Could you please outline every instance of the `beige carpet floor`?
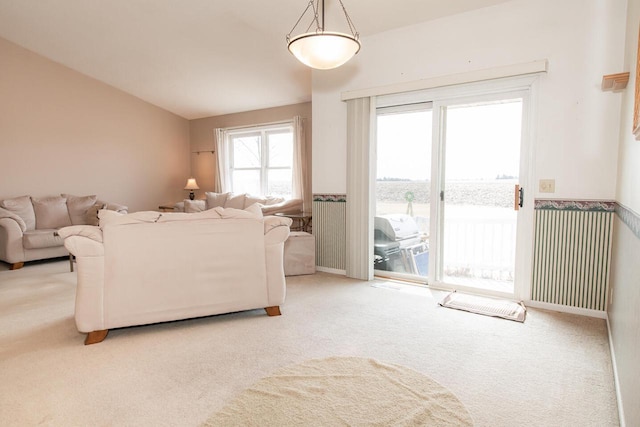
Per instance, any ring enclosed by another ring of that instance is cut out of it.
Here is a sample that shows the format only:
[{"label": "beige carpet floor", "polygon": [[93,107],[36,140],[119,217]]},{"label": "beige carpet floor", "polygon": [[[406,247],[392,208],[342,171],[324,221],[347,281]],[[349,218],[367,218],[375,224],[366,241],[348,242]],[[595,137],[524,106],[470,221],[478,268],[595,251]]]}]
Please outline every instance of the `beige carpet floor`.
[{"label": "beige carpet floor", "polygon": [[436,305],[446,294],[413,287],[378,286],[329,274],[288,278],[288,296],[280,317],[267,317],[262,310],[111,331],[104,343],[82,346],[84,336],[77,333],[73,319],[75,273],[68,272],[68,261],[29,265],[19,271],[0,271],[0,426],[198,426],[255,383],[282,368],[310,360],[338,356],[372,358],[384,363],[404,366],[424,374],[452,392],[468,410],[476,426],[618,426],[618,420],[606,325],[603,320],[529,308],[525,324],[440,307]]}]

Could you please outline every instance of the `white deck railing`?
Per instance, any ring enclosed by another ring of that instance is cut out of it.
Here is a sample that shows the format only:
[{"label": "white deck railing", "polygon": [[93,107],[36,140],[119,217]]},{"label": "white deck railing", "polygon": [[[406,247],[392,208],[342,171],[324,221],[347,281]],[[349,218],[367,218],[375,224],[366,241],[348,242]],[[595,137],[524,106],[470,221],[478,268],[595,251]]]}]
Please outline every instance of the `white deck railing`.
[{"label": "white deck railing", "polygon": [[499,280],[513,280],[514,272],[516,225],[516,219],[464,218],[446,218],[444,232],[444,274],[448,276],[459,276]]}]

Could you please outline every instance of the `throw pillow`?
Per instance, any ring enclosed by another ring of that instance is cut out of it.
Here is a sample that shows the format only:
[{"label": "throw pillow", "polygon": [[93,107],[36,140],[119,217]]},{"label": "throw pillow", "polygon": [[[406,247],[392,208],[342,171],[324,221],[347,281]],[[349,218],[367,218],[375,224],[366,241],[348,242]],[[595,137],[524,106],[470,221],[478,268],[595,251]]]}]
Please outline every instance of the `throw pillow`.
[{"label": "throw pillow", "polygon": [[51,196],[53,197],[37,198],[32,198],[33,206],[36,219],[36,229],[54,229],[72,225],[69,215],[65,198],[60,196]]},{"label": "throw pillow", "polygon": [[233,195],[229,195],[224,206],[226,208],[240,209],[240,210],[244,209],[245,199],[246,199],[246,195],[244,192],[243,194]]},{"label": "throw pillow", "polygon": [[84,196],[75,196],[66,194],[62,194],[62,197],[65,197],[71,222],[74,225],[83,225],[87,224],[87,212],[92,206],[96,204],[97,197],[96,195]]},{"label": "throw pillow", "polygon": [[232,193],[226,192],[228,193],[223,193],[205,192],[205,211],[215,207],[223,207],[226,202],[228,197]]},{"label": "throw pillow", "polygon": [[184,212],[187,213],[194,213],[201,212],[205,210],[206,204],[205,200],[193,200],[185,199],[184,202]]},{"label": "throw pillow", "polygon": [[245,209],[250,206],[256,203],[260,204],[261,205],[265,205],[267,202],[267,198],[251,196],[252,195],[246,195],[244,206]]},{"label": "throw pillow", "polygon": [[219,206],[224,207],[225,204],[230,193],[223,193],[205,192],[206,200],[206,204],[205,209],[208,210]]},{"label": "throw pillow", "polygon": [[19,216],[24,222],[26,226],[26,230],[34,230],[36,227],[36,219],[33,205],[30,196],[23,196],[4,200],[0,204],[1,207]]},{"label": "throw pillow", "polygon": [[103,203],[98,202],[93,205],[87,210],[86,215],[86,220],[85,224],[95,226],[99,226],[99,216],[98,212],[102,209],[106,209],[107,205]]}]

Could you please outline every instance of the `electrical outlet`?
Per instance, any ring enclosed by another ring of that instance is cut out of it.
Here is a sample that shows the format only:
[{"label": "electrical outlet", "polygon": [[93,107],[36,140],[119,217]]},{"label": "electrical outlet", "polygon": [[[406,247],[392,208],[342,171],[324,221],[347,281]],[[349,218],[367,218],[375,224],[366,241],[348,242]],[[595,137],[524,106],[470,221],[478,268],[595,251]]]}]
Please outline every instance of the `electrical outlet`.
[{"label": "electrical outlet", "polygon": [[554,193],[555,191],[555,180],[553,179],[543,179],[539,180],[539,192],[542,193]]}]

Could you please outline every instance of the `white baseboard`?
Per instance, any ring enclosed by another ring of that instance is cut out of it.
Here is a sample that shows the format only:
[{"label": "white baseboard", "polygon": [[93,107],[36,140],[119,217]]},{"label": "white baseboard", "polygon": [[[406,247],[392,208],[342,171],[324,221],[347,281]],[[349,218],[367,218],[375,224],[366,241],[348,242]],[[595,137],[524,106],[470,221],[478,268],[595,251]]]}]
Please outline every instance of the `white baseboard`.
[{"label": "white baseboard", "polygon": [[318,266],[316,266],[316,271],[334,274],[346,276],[346,270],[335,269],[326,267]]},{"label": "white baseboard", "polygon": [[580,315],[597,318],[606,319],[607,315],[605,311],[594,310],[561,305],[529,300],[523,300],[525,306],[534,308],[538,308],[561,312]]},{"label": "white baseboard", "polygon": [[614,378],[614,382],[616,393],[616,397],[618,409],[620,427],[626,427],[624,412],[621,393],[618,373],[612,334],[609,319],[607,314],[606,318],[607,324],[608,338],[610,349],[613,370]]}]

